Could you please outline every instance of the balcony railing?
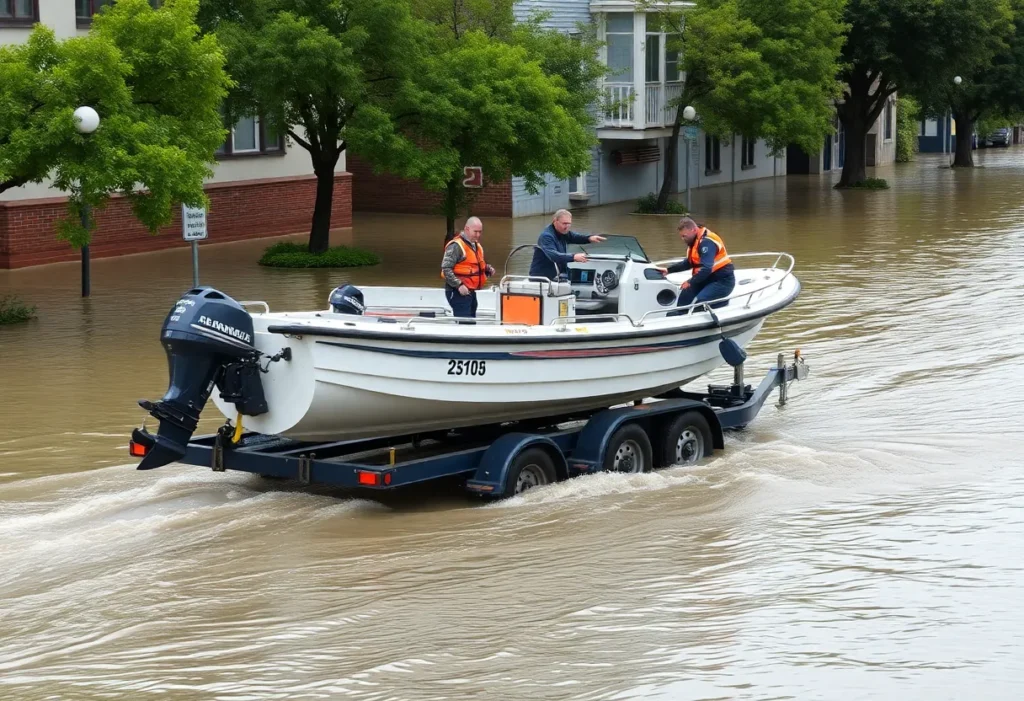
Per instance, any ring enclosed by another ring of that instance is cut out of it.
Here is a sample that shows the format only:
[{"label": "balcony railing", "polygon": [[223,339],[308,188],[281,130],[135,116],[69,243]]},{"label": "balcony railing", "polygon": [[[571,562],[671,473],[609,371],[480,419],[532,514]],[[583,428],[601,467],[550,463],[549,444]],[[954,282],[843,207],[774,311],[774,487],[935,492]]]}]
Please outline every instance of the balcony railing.
[{"label": "balcony railing", "polygon": [[[641,128],[659,128],[672,125],[675,116],[676,109],[671,102],[682,94],[682,81],[673,81],[668,83],[652,82],[645,84],[644,109],[645,120]],[[636,92],[632,83],[605,83],[604,88],[605,105],[603,126],[607,128],[637,128]]]}]

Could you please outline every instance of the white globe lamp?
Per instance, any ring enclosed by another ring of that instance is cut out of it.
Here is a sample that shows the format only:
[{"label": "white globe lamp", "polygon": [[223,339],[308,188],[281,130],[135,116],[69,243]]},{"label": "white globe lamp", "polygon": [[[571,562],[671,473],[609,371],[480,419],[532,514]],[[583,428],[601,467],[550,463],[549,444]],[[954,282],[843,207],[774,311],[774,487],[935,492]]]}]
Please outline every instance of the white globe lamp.
[{"label": "white globe lamp", "polygon": [[962,77],[960,76],[956,76],[953,80],[954,84],[959,85],[962,83]]},{"label": "white globe lamp", "polygon": [[683,111],[683,117],[688,121],[692,121],[696,118],[696,113],[695,109],[691,106],[686,106]]},{"label": "white globe lamp", "polygon": [[88,106],[83,106],[75,109],[74,116],[77,130],[83,134],[90,134],[96,131],[100,122],[100,118],[96,110]]}]

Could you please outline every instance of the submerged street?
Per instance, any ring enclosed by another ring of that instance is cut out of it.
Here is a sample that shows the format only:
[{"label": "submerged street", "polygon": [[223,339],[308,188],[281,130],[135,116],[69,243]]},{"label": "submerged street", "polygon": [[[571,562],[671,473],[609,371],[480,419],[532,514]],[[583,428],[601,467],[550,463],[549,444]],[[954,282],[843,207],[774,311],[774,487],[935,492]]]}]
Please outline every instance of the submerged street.
[{"label": "submerged street", "polygon": [[[141,473],[127,454],[127,437],[144,416],[136,400],[160,398],[168,383],[159,329],[169,307],[191,284],[190,248],[92,262],[92,298],[80,299],[78,263],[0,272],[0,297],[13,292],[36,307],[39,320],[0,331],[0,699],[101,698],[305,699],[351,697],[362,699],[720,699],[842,698],[1011,699],[1023,698],[1024,554],[1024,344],[1019,323],[1024,304],[1024,148],[979,150],[974,171],[944,169],[944,156],[918,155],[916,163],[875,169],[893,188],[882,192],[834,191],[829,176],[773,178],[693,191],[695,216],[724,237],[731,252],[782,251],[794,254],[803,292],[795,304],[770,318],[748,351],[747,380],[757,382],[778,354],[799,348],[812,369],[781,410],[771,400],[748,430],[726,436],[726,448],[699,466],[638,475],[594,475],[546,487],[506,502],[483,506],[457,492],[436,491],[376,504],[330,491],[177,464]],[[241,300],[266,300],[273,311],[325,307],[331,289],[340,284],[437,284],[445,222],[439,218],[355,213],[354,229],[337,240],[377,252],[385,262],[375,267],[328,271],[266,269],[255,265],[268,240],[200,247],[200,279]],[[654,260],[682,255],[673,217],[630,215],[631,203],[573,212],[575,231],[636,236]],[[548,217],[484,221],[483,243],[499,274],[512,247],[534,242]],[[210,404],[199,432],[213,431],[222,419]],[[527,250],[516,255],[510,270],[528,265]],[[731,378],[726,366],[710,379]]]}]

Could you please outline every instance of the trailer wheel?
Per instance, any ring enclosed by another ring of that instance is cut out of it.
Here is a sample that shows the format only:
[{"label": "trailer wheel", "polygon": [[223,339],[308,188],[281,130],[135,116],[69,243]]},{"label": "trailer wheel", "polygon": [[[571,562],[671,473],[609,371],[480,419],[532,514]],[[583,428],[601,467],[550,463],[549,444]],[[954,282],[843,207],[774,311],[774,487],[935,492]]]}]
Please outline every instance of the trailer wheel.
[{"label": "trailer wheel", "polygon": [[544,449],[535,447],[527,449],[518,454],[511,464],[505,484],[504,497],[511,497],[522,493],[532,488],[546,485],[555,481],[555,468],[553,460]]},{"label": "trailer wheel", "polygon": [[638,424],[627,424],[617,429],[609,441],[604,460],[603,469],[607,471],[629,473],[637,473],[651,471],[653,464],[651,442],[645,431]]},{"label": "trailer wheel", "polygon": [[664,437],[662,445],[662,463],[665,467],[694,465],[713,450],[712,434],[706,418],[699,411],[686,411],[671,423]]}]

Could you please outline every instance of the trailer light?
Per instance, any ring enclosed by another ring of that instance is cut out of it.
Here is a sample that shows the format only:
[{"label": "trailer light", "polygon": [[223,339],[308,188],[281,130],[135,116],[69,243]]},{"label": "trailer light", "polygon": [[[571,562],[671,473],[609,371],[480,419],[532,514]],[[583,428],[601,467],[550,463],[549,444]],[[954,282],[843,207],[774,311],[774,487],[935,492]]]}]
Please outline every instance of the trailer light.
[{"label": "trailer light", "polygon": [[385,485],[390,485],[392,481],[392,475],[389,471],[389,473],[385,473],[383,479]]},{"label": "trailer light", "polygon": [[373,472],[357,471],[358,481],[359,485],[376,486],[379,484],[379,473]]},{"label": "trailer light", "polygon": [[129,441],[129,452],[131,456],[140,458],[145,457],[148,451],[146,446],[140,443],[137,443],[133,441]]}]

